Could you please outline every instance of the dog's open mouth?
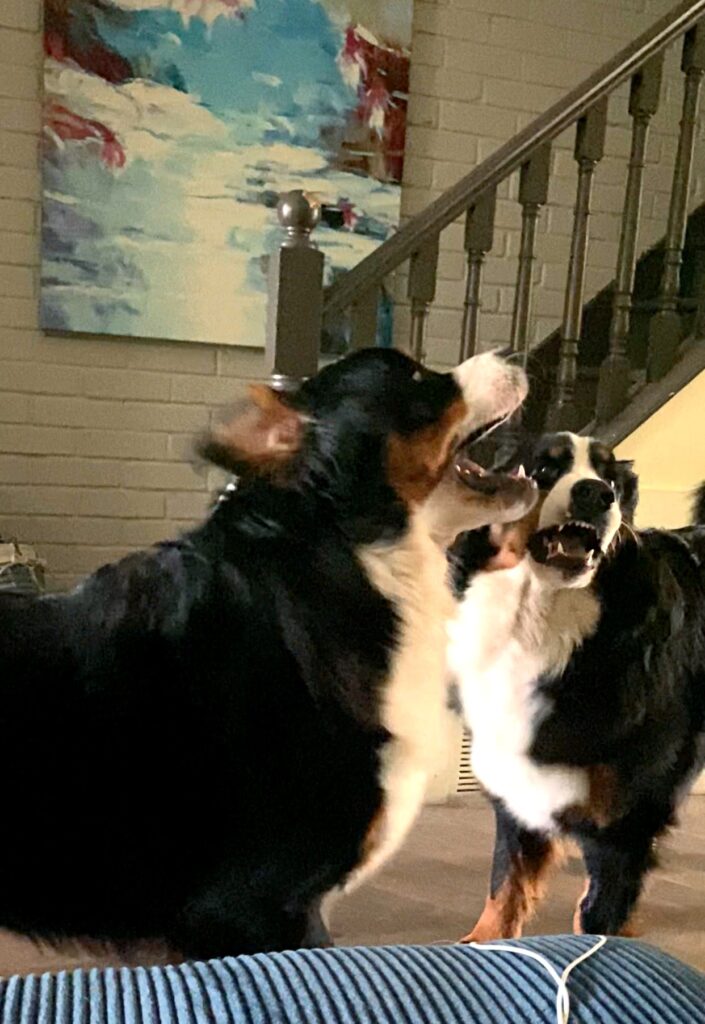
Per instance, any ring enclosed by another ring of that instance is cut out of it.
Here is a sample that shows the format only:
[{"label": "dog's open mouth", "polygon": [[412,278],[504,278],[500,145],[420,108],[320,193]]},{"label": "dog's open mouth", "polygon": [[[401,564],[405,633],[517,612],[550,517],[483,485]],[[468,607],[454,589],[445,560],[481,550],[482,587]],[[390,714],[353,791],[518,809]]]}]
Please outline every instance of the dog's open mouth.
[{"label": "dog's open mouth", "polygon": [[509,472],[496,472],[486,470],[468,456],[465,452],[461,451],[456,455],[455,464],[456,471],[465,485],[474,490],[487,494],[494,494],[500,489],[514,484],[524,488],[532,486],[532,481],[527,478],[522,466]]},{"label": "dog's open mouth", "polygon": [[508,416],[500,416],[475,430],[461,443],[456,452],[454,460],[456,473],[466,486],[487,495],[495,494],[501,489],[512,488],[523,489],[532,487],[533,483],[526,476],[523,466],[505,467],[500,471],[490,468],[491,452],[485,443],[495,429],[507,421]]},{"label": "dog's open mouth", "polygon": [[571,521],[566,523],[545,528],[532,534],[528,542],[528,549],[535,562],[560,570],[567,575],[575,575],[595,567],[602,553],[597,530],[589,524],[581,521]]}]

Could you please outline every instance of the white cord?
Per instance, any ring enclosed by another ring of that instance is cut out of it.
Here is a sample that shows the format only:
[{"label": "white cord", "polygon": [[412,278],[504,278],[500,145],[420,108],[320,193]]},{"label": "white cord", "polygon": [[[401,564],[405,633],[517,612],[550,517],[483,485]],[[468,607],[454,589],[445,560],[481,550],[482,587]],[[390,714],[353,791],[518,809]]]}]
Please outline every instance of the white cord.
[{"label": "white cord", "polygon": [[567,965],[560,976],[555,968],[546,957],[530,949],[506,945],[471,943],[473,947],[479,951],[502,952],[522,955],[530,958],[541,964],[550,975],[557,985],[556,1002],[556,1024],[568,1024],[570,1012],[570,998],[567,985],[567,980],[572,970],[594,954],[606,944],[607,936],[600,936],[595,944]]}]

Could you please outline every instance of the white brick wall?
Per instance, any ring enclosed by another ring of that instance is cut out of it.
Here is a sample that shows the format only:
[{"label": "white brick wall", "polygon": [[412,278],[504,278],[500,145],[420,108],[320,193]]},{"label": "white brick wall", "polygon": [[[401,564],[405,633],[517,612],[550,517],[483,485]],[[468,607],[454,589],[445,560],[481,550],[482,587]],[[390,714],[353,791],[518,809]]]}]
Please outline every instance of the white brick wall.
[{"label": "white brick wall", "polygon": [[[671,0],[416,0],[407,178],[403,199],[403,215],[412,215],[460,177],[674,5]],[[548,205],[541,219],[537,249],[534,339],[543,337],[560,323],[577,173],[572,156],[573,130],[556,141]],[[611,100],[605,157],[597,169],[587,294],[593,294],[613,277],[630,137],[626,84]],[[645,248],[664,234],[682,93],[679,44],[668,54],[662,106],[652,123],[640,247]],[[509,336],[520,226],[516,177],[500,189],[495,250],[487,262],[480,332],[482,345],[505,344]],[[462,230],[455,224],[442,235],[437,299],[428,321],[428,356],[433,363],[450,364],[457,356],[463,292]],[[705,196],[702,131],[696,158],[695,198]],[[396,320],[398,343],[403,344],[408,336],[408,311],[404,308]],[[396,283],[396,294],[403,298],[405,282],[403,272]]]},{"label": "white brick wall", "polygon": [[[63,586],[110,558],[174,533],[200,515],[208,501],[209,481],[189,464],[192,438],[220,404],[236,397],[244,382],[261,374],[262,360],[258,351],[166,342],[43,336],[37,328],[39,185],[38,165],[41,47],[39,31],[41,0],[0,0],[0,530],[37,545],[50,564],[52,586]],[[416,0],[412,97],[403,209],[408,214],[420,208],[673,3],[668,0]],[[555,327],[560,314],[575,176],[568,137],[557,148],[550,204],[542,222],[537,275],[543,284],[537,297],[537,335]],[[609,154],[599,169],[590,282],[593,291],[612,276],[626,147],[626,91],[612,104]],[[483,342],[507,341],[519,220],[514,185],[502,188],[495,253],[487,264]],[[430,320],[430,355],[436,362],[453,363],[457,351],[464,272],[461,225],[452,225],[443,235],[437,303]],[[681,86],[672,56],[666,109],[657,117],[651,141],[644,241],[649,242],[662,235]]]},{"label": "white brick wall", "polygon": [[51,585],[63,587],[107,560],[172,534],[203,514],[214,479],[190,465],[191,438],[208,424],[212,411],[241,392],[244,380],[261,374],[262,355],[254,350],[224,350],[213,346],[91,338],[44,337],[37,328],[39,188],[38,155],[39,137],[41,42],[39,32],[40,0],[2,0],[0,7],[0,533],[14,535],[36,545],[49,564]]}]

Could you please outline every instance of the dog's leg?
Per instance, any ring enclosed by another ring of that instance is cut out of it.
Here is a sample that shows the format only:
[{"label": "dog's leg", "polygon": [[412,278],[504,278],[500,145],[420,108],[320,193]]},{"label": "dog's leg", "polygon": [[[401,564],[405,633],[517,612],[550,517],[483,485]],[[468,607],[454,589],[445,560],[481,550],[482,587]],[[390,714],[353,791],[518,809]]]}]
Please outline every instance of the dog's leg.
[{"label": "dog's leg", "polygon": [[482,913],[474,928],[462,941],[467,942],[479,942],[502,938],[517,938],[521,936],[524,923],[529,919],[543,893],[543,884],[546,873],[555,858],[555,846],[551,838],[540,833],[524,829],[499,801],[494,801],[496,832],[489,894]]},{"label": "dog's leg", "polygon": [[181,924],[175,934],[169,937],[170,941],[188,960],[208,960],[224,957],[301,948],[312,948],[333,943],[324,941],[324,934],[315,924],[312,930],[308,915],[304,912],[295,914],[273,907],[264,912],[262,907],[251,907],[248,913],[242,913],[243,908],[241,904],[237,911],[230,914],[225,907],[220,913],[189,913],[188,921]]},{"label": "dog's leg", "polygon": [[312,903],[307,916],[307,925],[305,934],[300,944],[302,948],[329,948],[334,946],[334,941],[325,922],[321,908],[322,898],[318,898]]},{"label": "dog's leg", "polygon": [[[620,937],[635,938],[640,937],[643,933],[643,929],[637,916],[639,908],[635,908],[626,923],[620,928],[618,933]],[[588,894],[590,887],[590,881],[587,880],[577,901],[573,917],[573,930],[576,935],[584,934],[581,922],[582,905]]]},{"label": "dog's leg", "polygon": [[226,869],[220,879],[213,879],[210,885],[192,898],[168,941],[187,958],[202,960],[228,956],[333,945],[322,918],[320,897],[314,898],[308,906],[301,904],[291,906],[283,895],[280,903],[273,894],[267,898],[253,888],[249,879]]},{"label": "dog's leg", "polygon": [[609,836],[599,834],[580,841],[588,874],[588,882],[576,909],[574,920],[574,931],[579,934],[602,934],[632,936],[636,934],[634,914],[646,875],[655,864],[653,849],[653,835],[633,837],[628,844],[622,836],[617,843]]}]

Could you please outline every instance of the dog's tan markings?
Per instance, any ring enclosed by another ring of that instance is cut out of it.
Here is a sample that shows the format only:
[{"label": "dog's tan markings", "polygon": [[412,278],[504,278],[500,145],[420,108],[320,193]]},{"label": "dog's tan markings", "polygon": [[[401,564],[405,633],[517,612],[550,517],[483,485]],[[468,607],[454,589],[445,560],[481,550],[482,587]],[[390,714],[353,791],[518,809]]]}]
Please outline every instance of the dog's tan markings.
[{"label": "dog's tan markings", "polygon": [[[624,925],[618,931],[618,936],[628,938],[638,938],[644,934],[644,929],[638,911],[635,911]],[[587,880],[577,901],[573,917],[573,932],[577,935],[581,935],[585,934],[582,925],[582,905],[589,891],[590,881]]]},{"label": "dog's tan markings", "polygon": [[537,905],[544,895],[547,874],[552,866],[561,858],[561,846],[550,839],[542,839],[530,850],[526,850],[512,859],[509,875],[494,897],[488,896],[481,915],[472,931],[462,939],[462,943],[481,942],[503,938],[520,938],[525,924],[533,915]]},{"label": "dog's tan markings", "polygon": [[565,455],[567,450],[565,445],[555,445],[548,449],[548,456],[553,459],[558,459]]},{"label": "dog's tan markings", "polygon": [[579,935],[584,934],[582,927],[581,917],[582,911],[582,905],[589,892],[590,883],[589,878],[584,884],[583,889],[576,903],[573,918],[573,930],[574,934]]},{"label": "dog's tan markings", "polygon": [[587,812],[592,821],[599,827],[607,827],[618,815],[619,810],[618,805],[620,788],[617,773],[611,766],[599,764],[587,767],[589,786],[587,806]]},{"label": "dog's tan markings", "polygon": [[620,815],[619,793],[620,794],[619,780],[616,772],[610,765],[598,764],[585,767],[588,784],[588,793],[585,801],[565,808],[559,816],[560,822],[565,829],[569,830],[576,825],[583,824],[588,821],[600,828],[606,827]]},{"label": "dog's tan markings", "polygon": [[410,504],[418,504],[425,500],[438,483],[450,459],[458,425],[467,415],[467,407],[463,397],[458,397],[447,407],[442,416],[436,423],[421,429],[409,436],[394,434],[389,438],[387,450],[387,480],[402,500]]},{"label": "dog's tan markings", "polygon": [[229,421],[216,427],[201,445],[201,453],[211,461],[235,472],[246,467],[258,472],[271,472],[287,464],[301,447],[304,422],[298,412],[286,405],[279,395],[266,385],[250,385],[249,398]]},{"label": "dog's tan markings", "polygon": [[505,936],[503,932],[503,904],[500,893],[497,899],[488,895],[480,917],[471,932],[461,939],[461,943],[483,942],[504,937],[515,937],[513,936]]},{"label": "dog's tan markings", "polygon": [[386,811],[383,803],[382,803],[371,820],[361,846],[360,858],[357,865],[358,869],[364,866],[373,856],[382,843],[384,837],[386,822]]}]

